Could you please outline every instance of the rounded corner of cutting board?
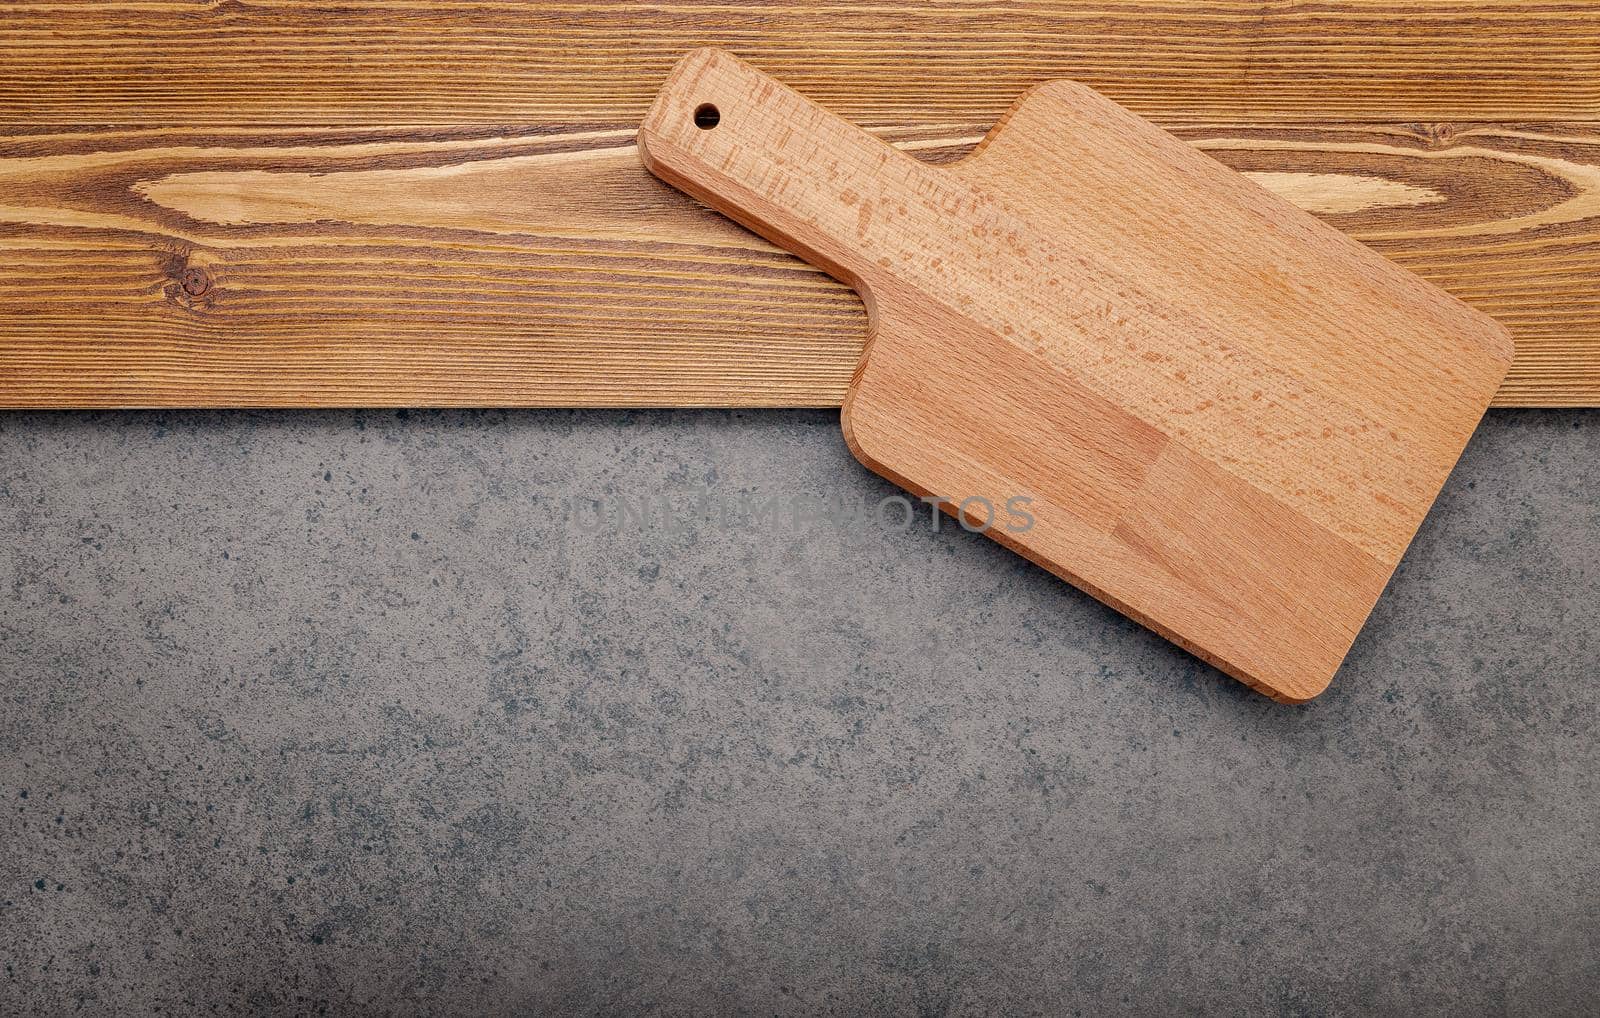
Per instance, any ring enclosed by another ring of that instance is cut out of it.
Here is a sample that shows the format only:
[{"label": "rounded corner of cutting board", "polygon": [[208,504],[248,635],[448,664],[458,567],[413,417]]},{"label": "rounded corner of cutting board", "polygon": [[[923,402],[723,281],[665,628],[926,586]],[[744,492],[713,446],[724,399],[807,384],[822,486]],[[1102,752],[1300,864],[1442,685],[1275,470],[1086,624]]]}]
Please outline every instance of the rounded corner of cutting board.
[{"label": "rounded corner of cutting board", "polygon": [[1306,703],[1321,695],[1330,687],[1337,672],[1337,665],[1334,670],[1304,682],[1285,683],[1262,680],[1259,684],[1248,679],[1240,679],[1257,691],[1280,703],[1287,705],[1297,705]]},{"label": "rounded corner of cutting board", "polygon": [[864,408],[860,398],[862,393],[861,378],[865,365],[865,353],[857,371],[857,375],[848,388],[841,406],[840,417],[841,432],[847,447],[855,459],[863,466],[874,473],[894,480],[900,476],[886,462],[876,429],[869,423],[863,426],[863,420],[870,421],[872,414],[870,408]]}]

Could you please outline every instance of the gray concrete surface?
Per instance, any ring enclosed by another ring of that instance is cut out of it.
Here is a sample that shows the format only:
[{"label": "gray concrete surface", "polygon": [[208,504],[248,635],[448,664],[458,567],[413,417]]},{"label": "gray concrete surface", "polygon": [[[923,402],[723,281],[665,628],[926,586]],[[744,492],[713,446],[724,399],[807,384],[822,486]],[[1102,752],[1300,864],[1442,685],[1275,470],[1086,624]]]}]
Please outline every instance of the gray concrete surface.
[{"label": "gray concrete surface", "polygon": [[563,498],[771,496],[834,492],[869,502],[893,492],[850,460],[829,412],[236,413],[0,414],[0,766],[7,813],[0,876],[0,1009],[7,1013],[909,1013],[1594,1014],[1600,997],[1600,869],[1596,862],[1600,642],[1600,413],[1496,412],[1480,431],[1329,694],[1299,709],[1260,698],[983,539],[957,531],[807,521],[796,531],[700,519],[676,531],[648,521],[601,529],[559,511]]}]

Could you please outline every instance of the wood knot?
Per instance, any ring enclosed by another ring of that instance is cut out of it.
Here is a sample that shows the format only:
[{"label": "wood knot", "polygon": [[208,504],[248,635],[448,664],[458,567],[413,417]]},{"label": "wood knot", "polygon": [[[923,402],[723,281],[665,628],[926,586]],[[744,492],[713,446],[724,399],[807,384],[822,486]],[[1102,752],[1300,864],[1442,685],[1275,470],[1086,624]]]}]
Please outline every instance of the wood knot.
[{"label": "wood knot", "polygon": [[210,258],[203,252],[179,251],[167,254],[163,259],[163,274],[162,293],[168,301],[197,313],[209,312],[214,306],[220,292],[217,279],[209,264]]},{"label": "wood knot", "polygon": [[1406,126],[1413,135],[1429,149],[1443,149],[1453,145],[1457,136],[1454,125],[1447,123],[1413,123]]},{"label": "wood knot", "polygon": [[206,293],[211,288],[211,280],[207,273],[202,269],[195,267],[189,267],[182,272],[180,278],[180,284],[184,292],[192,297],[197,297]]}]

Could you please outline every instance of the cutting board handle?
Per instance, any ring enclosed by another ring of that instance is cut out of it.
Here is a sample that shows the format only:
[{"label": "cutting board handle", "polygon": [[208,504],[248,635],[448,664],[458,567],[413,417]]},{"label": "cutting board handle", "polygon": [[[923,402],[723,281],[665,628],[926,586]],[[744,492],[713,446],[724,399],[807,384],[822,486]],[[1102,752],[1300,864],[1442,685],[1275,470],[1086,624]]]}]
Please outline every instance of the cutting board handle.
[{"label": "cutting board handle", "polygon": [[637,135],[644,165],[653,173],[772,242],[801,256],[857,290],[874,313],[876,279],[894,260],[894,219],[903,215],[918,186],[934,169],[817,105],[795,91],[722,50],[700,48],[680,60],[661,89]]}]

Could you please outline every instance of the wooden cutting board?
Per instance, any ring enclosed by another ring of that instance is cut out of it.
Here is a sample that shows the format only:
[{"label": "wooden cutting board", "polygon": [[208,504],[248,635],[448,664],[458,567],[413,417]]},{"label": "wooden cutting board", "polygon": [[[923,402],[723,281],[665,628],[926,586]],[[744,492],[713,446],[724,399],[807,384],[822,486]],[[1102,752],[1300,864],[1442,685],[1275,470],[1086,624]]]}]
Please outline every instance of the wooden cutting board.
[{"label": "wooden cutting board", "polygon": [[1028,91],[967,160],[935,168],[858,129],[729,54],[700,49],[678,63],[638,134],[645,163],[654,173],[859,290],[873,329],[844,404],[844,436],[861,463],[919,495],[942,497],[951,513],[1267,695],[1305,701],[1327,686],[1510,365],[1513,343],[1500,325],[1092,91],[1061,80]]}]

